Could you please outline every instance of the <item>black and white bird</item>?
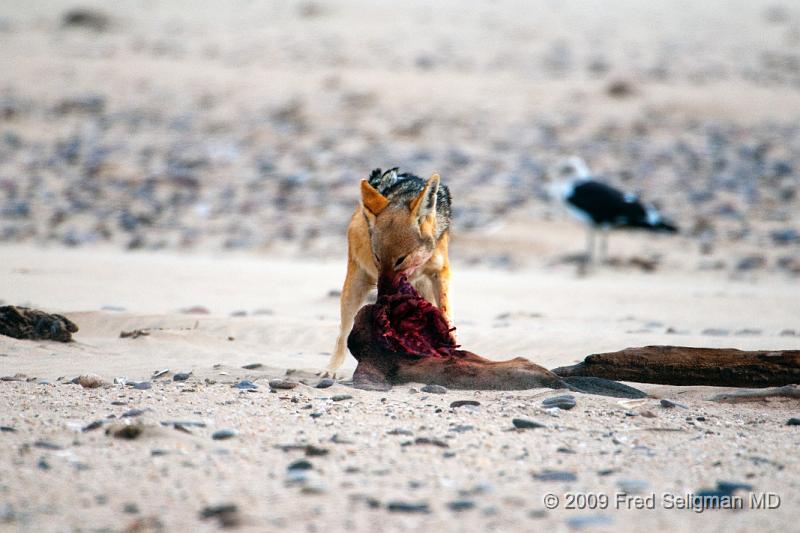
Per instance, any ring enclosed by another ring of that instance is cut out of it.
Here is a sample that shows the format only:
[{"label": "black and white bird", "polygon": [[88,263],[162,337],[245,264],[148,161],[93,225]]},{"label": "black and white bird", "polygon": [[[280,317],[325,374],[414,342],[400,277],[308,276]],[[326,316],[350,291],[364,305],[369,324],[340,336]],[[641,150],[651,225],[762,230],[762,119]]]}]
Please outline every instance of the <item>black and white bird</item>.
[{"label": "black and white bird", "polygon": [[601,261],[605,259],[607,248],[607,235],[609,230],[617,228],[631,228],[657,232],[675,233],[679,230],[674,224],[667,220],[651,205],[641,202],[636,195],[621,191],[593,178],[589,168],[583,160],[577,157],[571,157],[559,163],[551,173],[556,180],[550,187],[551,194],[564,202],[569,212],[588,226],[586,262],[591,263],[594,258],[595,236],[599,229],[601,233],[600,252]]}]

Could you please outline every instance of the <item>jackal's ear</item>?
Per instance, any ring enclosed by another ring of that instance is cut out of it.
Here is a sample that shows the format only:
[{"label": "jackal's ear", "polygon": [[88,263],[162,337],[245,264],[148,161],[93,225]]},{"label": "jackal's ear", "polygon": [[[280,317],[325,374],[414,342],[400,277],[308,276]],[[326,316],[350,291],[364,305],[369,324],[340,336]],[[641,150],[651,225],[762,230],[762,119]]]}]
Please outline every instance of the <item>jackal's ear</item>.
[{"label": "jackal's ear", "polygon": [[437,202],[437,198],[440,182],[440,178],[438,174],[433,174],[428,180],[425,187],[415,199],[411,202],[410,206],[411,212],[418,222],[422,222],[426,217],[435,215]]},{"label": "jackal's ear", "polygon": [[376,217],[388,204],[389,200],[369,184],[367,180],[361,180],[361,192],[362,204],[366,212]]}]

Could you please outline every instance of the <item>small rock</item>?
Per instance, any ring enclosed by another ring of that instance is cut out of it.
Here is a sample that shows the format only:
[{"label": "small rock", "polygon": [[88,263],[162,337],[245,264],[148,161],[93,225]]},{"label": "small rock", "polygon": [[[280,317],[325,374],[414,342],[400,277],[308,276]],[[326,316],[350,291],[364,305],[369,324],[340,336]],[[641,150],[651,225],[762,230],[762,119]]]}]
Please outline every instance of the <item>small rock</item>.
[{"label": "small rock", "polygon": [[672,408],[679,407],[685,409],[689,409],[686,405],[675,402],[671,400],[665,399],[661,399],[660,401],[660,405],[665,408]]},{"label": "small rock", "polygon": [[139,507],[134,503],[126,503],[123,507],[123,512],[129,514],[138,514],[140,511]]},{"label": "small rock", "polygon": [[316,388],[321,389],[327,388],[335,384],[335,380],[328,378],[322,378],[318,384],[317,382]]},{"label": "small rock", "polygon": [[736,269],[740,271],[748,271],[763,268],[766,264],[766,257],[759,255],[754,255],[741,258],[736,265]]},{"label": "small rock", "polygon": [[85,388],[98,388],[103,386],[107,383],[99,376],[95,374],[85,374],[77,377],[77,383]]},{"label": "small rock", "polygon": [[220,504],[222,505],[206,506],[200,513],[200,517],[205,520],[212,518],[216,518],[219,522],[220,526],[224,528],[232,528],[241,524],[241,519],[237,505],[233,504]]},{"label": "small rock", "polygon": [[177,382],[178,381],[185,381],[189,379],[189,378],[192,374],[192,372],[187,372],[189,373],[176,373],[173,377],[173,381]]},{"label": "small rock", "polygon": [[224,440],[232,438],[239,434],[237,430],[231,429],[222,429],[215,431],[212,435],[212,440]]},{"label": "small rock", "polygon": [[143,414],[145,411],[144,409],[135,408],[131,409],[130,409],[121,415],[121,418],[130,418],[137,417]]},{"label": "small rock", "polygon": [[617,481],[617,485],[621,492],[633,495],[637,494],[641,494],[645,492],[649,486],[648,482],[644,480],[634,479],[621,479]]},{"label": "small rock", "polygon": [[428,384],[421,388],[422,392],[434,394],[444,394],[448,392],[447,388],[439,385],[433,384]]},{"label": "small rock", "polygon": [[521,429],[525,429],[546,428],[544,424],[531,420],[519,418],[515,418],[511,421],[515,428]]},{"label": "small rock", "polygon": [[150,381],[141,381],[143,382],[138,382],[133,385],[133,388],[137,390],[148,390],[152,388],[152,385]]},{"label": "small rock", "polygon": [[481,405],[480,402],[473,400],[457,400],[450,403],[450,408],[455,408],[467,406],[474,406],[476,407]]},{"label": "small rock", "polygon": [[249,380],[243,380],[231,386],[235,388],[243,390],[254,390],[258,388],[258,385]]},{"label": "small rock", "polygon": [[305,459],[300,459],[291,463],[287,468],[288,471],[305,471],[313,469],[313,464],[309,461]]},{"label": "small rock", "polygon": [[451,511],[458,512],[473,509],[475,506],[475,502],[471,500],[453,500],[455,501],[448,502],[447,506]]},{"label": "small rock", "polygon": [[625,98],[630,96],[634,94],[635,90],[631,83],[627,81],[623,80],[617,80],[610,83],[607,87],[606,91],[609,96],[616,98]]},{"label": "small rock", "polygon": [[142,435],[144,428],[141,424],[127,424],[125,425],[120,425],[110,428],[105,432],[116,438],[128,440],[132,440],[137,438]]},{"label": "small rock", "polygon": [[250,363],[252,364],[247,364],[242,366],[243,369],[253,370],[258,369],[263,367],[264,365],[260,363]]},{"label": "small rock", "polygon": [[587,527],[605,525],[609,525],[613,523],[613,520],[611,516],[599,514],[593,515],[578,515],[567,518],[566,522],[569,527],[575,529],[581,529]]},{"label": "small rock", "polygon": [[64,449],[62,446],[48,441],[39,440],[34,443],[34,447],[49,450],[56,451]]},{"label": "small rock", "polygon": [[180,312],[186,314],[201,314],[205,315],[210,314],[210,310],[203,306],[197,305],[186,308],[181,309]]},{"label": "small rock", "polygon": [[729,330],[718,328],[708,328],[702,331],[702,335],[713,336],[727,336],[730,334]]},{"label": "small rock", "polygon": [[331,397],[331,400],[337,402],[352,399],[353,397],[352,395],[348,394],[339,394]]},{"label": "small rock", "polygon": [[156,379],[160,377],[165,375],[170,372],[170,369],[166,368],[164,369],[154,371],[151,377],[152,379]]},{"label": "small rock", "polygon": [[788,426],[800,426],[800,418],[793,417],[788,420],[786,424]]},{"label": "small rock", "polygon": [[425,502],[415,502],[393,501],[387,503],[386,507],[388,511],[392,512],[415,513],[421,513],[426,514],[430,512],[429,504]]},{"label": "small rock", "polygon": [[315,446],[310,444],[304,447],[306,456],[311,456],[309,457],[318,456],[324,456],[329,454],[329,450],[321,447]]},{"label": "small rock", "polygon": [[576,401],[574,395],[562,395],[558,396],[552,397],[546,399],[542,402],[542,406],[546,408],[551,408],[556,407],[560,409],[566,410],[570,410],[576,406]]},{"label": "small rock", "polygon": [[288,380],[278,379],[274,379],[269,381],[269,385],[271,389],[276,390],[288,390],[293,389],[299,384]]},{"label": "small rock", "polygon": [[9,426],[0,426],[0,432],[14,432],[18,431],[14,428]]},{"label": "small rock", "polygon": [[569,482],[577,480],[577,476],[572,472],[568,471],[548,470],[544,470],[533,475],[534,478],[540,481]]},{"label": "small rock", "polygon": [[65,12],[61,18],[61,23],[63,27],[83,28],[99,32],[107,30],[110,25],[110,18],[104,13],[95,9],[85,8],[74,8]]},{"label": "small rock", "polygon": [[772,231],[770,235],[773,242],[778,245],[786,245],[796,243],[800,243],[800,232],[792,227],[787,229]]}]

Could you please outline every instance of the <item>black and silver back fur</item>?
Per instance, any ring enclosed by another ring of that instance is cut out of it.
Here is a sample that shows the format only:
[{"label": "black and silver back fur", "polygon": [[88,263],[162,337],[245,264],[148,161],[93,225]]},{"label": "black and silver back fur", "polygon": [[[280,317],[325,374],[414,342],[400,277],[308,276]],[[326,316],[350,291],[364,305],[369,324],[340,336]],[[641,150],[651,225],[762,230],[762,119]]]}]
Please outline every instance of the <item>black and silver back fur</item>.
[{"label": "black and silver back fur", "polygon": [[[379,168],[372,170],[368,180],[369,184],[389,200],[390,205],[410,204],[426,186],[427,181],[415,175],[406,172],[400,173],[397,166],[384,172]],[[436,221],[437,225],[436,234],[437,239],[449,229],[451,216],[451,196],[447,186],[440,183],[437,195],[436,206]]]}]

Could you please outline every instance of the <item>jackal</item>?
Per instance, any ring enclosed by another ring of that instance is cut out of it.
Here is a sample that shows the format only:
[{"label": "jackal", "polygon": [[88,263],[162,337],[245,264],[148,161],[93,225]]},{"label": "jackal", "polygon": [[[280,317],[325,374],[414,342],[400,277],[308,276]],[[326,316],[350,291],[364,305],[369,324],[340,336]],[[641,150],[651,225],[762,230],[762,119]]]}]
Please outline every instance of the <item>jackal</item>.
[{"label": "jackal", "polygon": [[448,250],[451,204],[449,189],[440,183],[439,174],[433,174],[427,181],[409,173],[400,173],[396,167],[383,173],[380,168],[372,171],[368,179],[361,181],[361,202],[352,215],[348,228],[348,259],[347,272],[341,296],[341,320],[339,336],[328,366],[328,372],[334,372],[345,361],[347,338],[353,326],[354,318],[368,293],[376,284],[379,277],[404,274],[425,299],[439,307],[452,324],[448,295],[450,275]]}]

